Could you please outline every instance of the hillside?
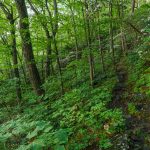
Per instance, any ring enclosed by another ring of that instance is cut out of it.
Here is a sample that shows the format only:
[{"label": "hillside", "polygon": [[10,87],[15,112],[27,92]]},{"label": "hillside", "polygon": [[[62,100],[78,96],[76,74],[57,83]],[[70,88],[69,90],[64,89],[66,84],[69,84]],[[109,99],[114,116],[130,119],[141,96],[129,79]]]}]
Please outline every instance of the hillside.
[{"label": "hillside", "polygon": [[118,0],[114,1],[80,0],[25,0],[20,1],[18,0],[0,0],[0,150],[150,150],[150,5],[149,1],[128,1]]}]

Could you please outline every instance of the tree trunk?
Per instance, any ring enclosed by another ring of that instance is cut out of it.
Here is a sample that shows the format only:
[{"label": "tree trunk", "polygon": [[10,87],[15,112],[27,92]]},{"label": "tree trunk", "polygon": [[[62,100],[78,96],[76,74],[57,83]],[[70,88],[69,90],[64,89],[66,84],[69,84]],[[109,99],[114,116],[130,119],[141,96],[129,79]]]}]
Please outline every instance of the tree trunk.
[{"label": "tree trunk", "polygon": [[87,0],[85,0],[86,15],[86,27],[87,35],[88,43],[89,55],[89,59],[90,73],[90,83],[93,88],[94,84],[94,61],[93,54],[91,48],[91,42],[92,44],[91,37],[91,31],[90,24],[90,20],[89,16],[90,18],[89,6]]},{"label": "tree trunk", "polygon": [[[121,39],[120,37],[121,42],[121,46],[123,55],[127,54],[126,53],[126,49],[127,51],[126,46],[126,40],[124,30],[123,24],[124,14],[123,0],[122,0],[118,2],[117,1],[118,11],[118,15],[120,22],[120,27]],[[120,5],[121,3],[121,7]]]},{"label": "tree trunk", "polygon": [[[17,53],[16,44],[16,39],[15,30],[16,32],[15,25],[15,21],[13,15],[13,8],[11,7],[10,11],[5,4],[4,5],[1,1],[0,3],[0,6],[2,9],[6,17],[10,24],[11,28],[10,32],[11,34],[11,41],[12,39],[11,43],[12,53],[11,51],[12,56],[13,66],[14,77],[16,78],[16,93],[18,102],[19,104],[19,100],[20,101],[22,97],[20,83],[21,85],[19,72],[18,65]],[[3,38],[4,41],[3,42],[8,45],[8,41],[7,43]]]},{"label": "tree trunk", "polygon": [[132,15],[134,15],[135,7],[135,0],[132,0]]},{"label": "tree trunk", "polygon": [[64,87],[62,74],[62,70],[60,61],[59,54],[57,46],[56,34],[58,29],[58,16],[57,1],[55,0],[53,0],[54,8],[54,13],[55,21],[53,22],[51,11],[49,9],[48,4],[48,0],[45,0],[46,3],[45,4],[47,10],[50,18],[50,23],[52,31],[52,36],[54,47],[55,52],[56,56],[56,59],[58,67],[60,79],[61,93],[64,94]]},{"label": "tree trunk", "polygon": [[52,66],[52,62],[50,56],[51,58],[51,40],[52,40],[48,30],[47,27],[45,30],[47,41],[46,57],[45,70],[45,78],[47,78],[51,75],[49,74],[52,74],[52,70],[54,70],[50,67]]},{"label": "tree trunk", "polygon": [[105,73],[105,68],[104,57],[102,48],[101,43],[101,35],[100,31],[101,31],[99,23],[100,21],[100,15],[98,11],[98,32],[99,36],[98,34],[99,44],[100,58],[101,59],[102,69],[103,73]]},{"label": "tree trunk", "polygon": [[20,19],[20,33],[22,41],[23,51],[24,56],[27,67],[29,72],[30,80],[32,84],[32,86],[34,90],[37,95],[42,95],[44,92],[42,88],[41,87],[42,85],[40,77],[36,64],[33,53],[32,45],[31,40],[29,28],[29,23],[27,9],[25,4],[25,0],[15,0],[16,4]]},{"label": "tree trunk", "polygon": [[[52,61],[50,57],[51,57],[51,44],[52,36],[51,38],[49,30],[47,24],[47,23],[40,22],[42,27],[43,27],[43,28],[45,32],[47,42],[46,55],[45,70],[45,79],[49,77],[51,73],[52,75],[53,73],[53,68]],[[30,0],[28,0],[28,2],[31,7],[31,8],[37,16],[41,13],[39,12],[38,9],[35,8]]]},{"label": "tree trunk", "polygon": [[11,26],[11,30],[12,44],[12,53],[13,61],[14,71],[14,75],[16,79],[16,88],[17,100],[19,100],[18,103],[22,98],[21,89],[20,85],[21,86],[20,78],[18,66],[17,51],[16,47],[16,43],[15,28],[14,21],[13,18],[10,22]]},{"label": "tree trunk", "polygon": [[[69,6],[71,13],[71,17],[72,23],[74,34],[75,43],[76,51],[76,60],[80,59],[79,58],[79,54],[80,56],[79,51],[79,47],[77,35],[77,31],[75,17],[74,12],[72,7],[71,4],[69,4]],[[70,1],[68,2],[70,3]],[[74,1],[74,3],[75,3],[75,2]]]},{"label": "tree trunk", "polygon": [[88,45],[87,33],[86,26],[86,16],[85,18],[86,14],[86,10],[85,12],[83,5],[82,7],[82,11],[83,21],[84,29],[85,37],[86,45]]},{"label": "tree trunk", "polygon": [[110,51],[112,54],[112,60],[115,68],[115,58],[114,45],[113,36],[114,38],[113,25],[113,14],[112,10],[113,8],[113,4],[112,0],[109,2],[109,11],[110,25],[109,31],[110,37]]},{"label": "tree trunk", "polygon": [[25,83],[28,84],[29,83],[29,79],[28,81],[27,77],[24,65],[20,56],[18,52],[17,51],[17,55],[20,62],[23,75]]}]

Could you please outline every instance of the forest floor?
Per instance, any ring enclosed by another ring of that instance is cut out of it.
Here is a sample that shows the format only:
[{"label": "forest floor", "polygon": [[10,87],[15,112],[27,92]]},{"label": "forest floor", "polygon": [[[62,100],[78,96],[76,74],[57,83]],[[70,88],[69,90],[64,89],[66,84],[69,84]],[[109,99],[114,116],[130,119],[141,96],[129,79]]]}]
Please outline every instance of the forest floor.
[{"label": "forest floor", "polygon": [[[118,80],[115,87],[114,86],[112,101],[109,105],[108,107],[115,109],[116,108],[121,108],[123,111],[126,125],[125,131],[123,134],[119,134],[114,137],[114,139],[112,139],[114,147],[109,150],[150,150],[150,101],[141,97],[141,99],[137,101],[135,100],[134,102],[133,98],[133,94],[131,85],[128,84],[128,69],[123,57],[122,57],[118,63],[116,65],[116,73]],[[135,104],[135,112],[133,113],[130,112],[128,105],[130,102]],[[100,149],[94,144],[86,148],[86,150],[98,150]]]},{"label": "forest floor", "polygon": [[[133,94],[130,85],[128,85],[128,71],[127,66],[123,65],[124,64],[124,59],[121,59],[119,63],[117,64],[116,73],[118,80],[118,81],[113,91],[113,97],[111,105],[111,107],[116,108],[114,107],[122,108],[122,110],[123,110],[126,122],[126,129],[124,135],[120,135],[116,137],[117,138],[113,140],[117,142],[113,145],[115,145],[113,149],[116,150],[150,150],[150,102],[146,99],[142,98],[138,101],[134,101],[132,100]],[[136,112],[132,114],[129,112],[128,107],[128,103],[130,102],[134,102],[136,110]]]}]

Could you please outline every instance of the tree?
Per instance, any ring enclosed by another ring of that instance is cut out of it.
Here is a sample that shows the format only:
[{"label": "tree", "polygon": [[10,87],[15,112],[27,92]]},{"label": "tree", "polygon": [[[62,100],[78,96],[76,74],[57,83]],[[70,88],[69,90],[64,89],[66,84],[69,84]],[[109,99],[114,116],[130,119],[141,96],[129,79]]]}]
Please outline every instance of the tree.
[{"label": "tree", "polygon": [[86,26],[85,26],[87,34],[87,36],[88,44],[87,42],[88,46],[87,44],[89,51],[89,59],[90,73],[90,83],[93,88],[94,82],[94,59],[91,47],[92,42],[91,35],[92,37],[91,31],[92,33],[90,22],[91,24],[90,15],[90,11],[89,9],[90,5],[87,0],[84,1],[86,16],[85,14],[85,20]]},{"label": "tree", "polygon": [[[51,57],[52,50],[51,45],[52,40],[52,36],[48,28],[48,24],[47,22],[42,20],[42,22],[40,19],[40,18],[38,19],[41,25],[44,30],[47,42],[46,56],[45,69],[45,78],[48,78],[52,73],[53,75],[53,69]],[[33,4],[31,0],[28,0],[28,2],[32,10],[33,10],[37,17],[40,16],[41,14],[38,10]],[[44,15],[44,11],[43,13],[42,15]]]},{"label": "tree", "polygon": [[132,16],[134,14],[135,8],[135,0],[132,0]]},{"label": "tree", "polygon": [[21,93],[21,89],[20,85],[21,85],[19,72],[18,65],[17,51],[16,44],[16,39],[15,30],[16,32],[15,25],[15,20],[13,11],[13,7],[11,5],[10,11],[9,9],[5,4],[0,1],[0,6],[4,13],[6,17],[10,24],[10,29],[11,39],[12,55],[13,61],[14,75],[16,79],[16,89],[17,99],[20,101],[22,97]]},{"label": "tree", "polygon": [[62,74],[62,70],[60,60],[59,53],[57,45],[56,35],[58,30],[58,11],[57,4],[57,0],[53,0],[54,10],[54,19],[52,18],[52,14],[49,8],[48,1],[49,0],[45,0],[45,6],[49,16],[50,20],[50,24],[52,32],[52,37],[54,48],[55,53],[56,55],[56,59],[58,66],[59,75],[60,79],[61,92],[63,95],[64,91],[64,86]]},{"label": "tree", "polygon": [[30,34],[29,27],[29,23],[27,9],[25,4],[25,0],[19,1],[21,0],[15,0],[18,12],[20,19],[20,33],[22,41],[23,51],[24,56],[25,60],[29,73],[30,79],[31,84],[32,82],[32,86],[37,95],[42,95],[44,92],[41,86],[42,86],[41,80],[40,77],[36,64],[34,57],[32,46]]},{"label": "tree", "polygon": [[115,56],[114,43],[114,39],[113,41],[114,36],[113,25],[113,0],[110,0],[109,5],[109,13],[110,25],[109,29],[110,39],[110,51],[112,54],[112,60],[115,67]]}]

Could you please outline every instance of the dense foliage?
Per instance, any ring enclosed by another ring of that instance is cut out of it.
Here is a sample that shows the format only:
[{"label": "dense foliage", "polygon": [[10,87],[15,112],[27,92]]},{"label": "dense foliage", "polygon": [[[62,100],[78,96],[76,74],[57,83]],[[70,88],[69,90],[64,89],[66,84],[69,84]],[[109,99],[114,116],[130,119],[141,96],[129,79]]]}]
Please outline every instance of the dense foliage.
[{"label": "dense foliage", "polygon": [[[150,5],[149,1],[121,0],[47,0],[0,0],[0,150],[95,150],[102,149],[125,150],[132,149],[134,150],[150,148],[150,137],[146,131],[150,130],[145,124],[150,124],[150,118],[145,114],[149,115],[150,99],[150,19],[149,15],[150,9]],[[136,138],[140,140],[141,136],[143,139],[136,142]],[[138,122],[145,122],[144,126]]]}]

